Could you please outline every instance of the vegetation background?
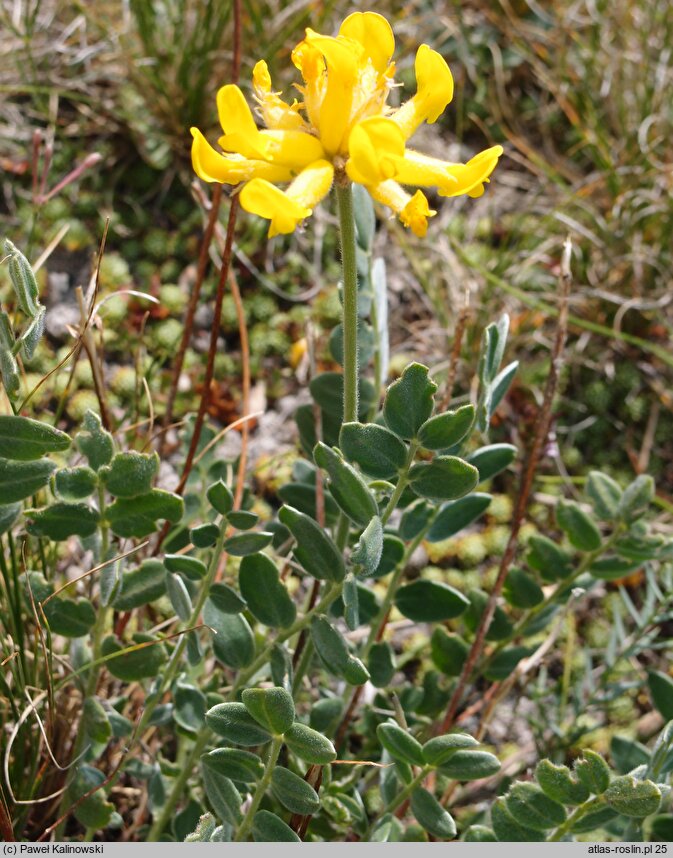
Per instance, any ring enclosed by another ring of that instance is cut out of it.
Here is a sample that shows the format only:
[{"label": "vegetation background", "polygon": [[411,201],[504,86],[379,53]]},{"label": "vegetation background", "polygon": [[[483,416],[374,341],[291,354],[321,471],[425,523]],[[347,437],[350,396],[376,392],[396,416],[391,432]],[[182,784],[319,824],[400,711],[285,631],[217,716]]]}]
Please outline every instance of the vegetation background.
[{"label": "vegetation background", "polygon": [[[580,492],[589,470],[603,469],[624,486],[643,473],[656,478],[655,532],[669,538],[673,508],[673,421],[671,328],[673,321],[673,18],[666,0],[474,0],[394,3],[375,7],[393,22],[399,78],[413,89],[413,53],[425,41],[445,56],[456,80],[456,98],[436,125],[423,131],[419,148],[455,161],[497,142],[506,152],[483,198],[443,201],[424,241],[381,214],[373,251],[387,267],[392,379],[410,359],[422,361],[439,377],[455,371],[455,389],[471,390],[484,326],[507,311],[511,318],[508,360],[520,360],[519,374],[493,420],[490,439],[527,448],[536,428],[558,315],[558,285],[563,241],[570,234],[573,248],[569,333],[550,434],[526,528],[547,532],[560,493]],[[98,349],[104,351],[104,376],[97,379],[83,350],[37,392],[30,407],[58,414],[69,428],[77,427],[89,409],[106,412],[126,442],[149,442],[165,403],[188,301],[195,283],[209,190],[195,182],[189,158],[189,126],[215,130],[214,92],[231,77],[233,28],[230,4],[213,0],[97,0],[0,0],[0,230],[34,263],[46,312],[46,335],[22,378],[29,391],[72,350],[83,315],[75,287],[89,287],[106,227],[109,223],[98,279]],[[299,454],[292,415],[312,365],[330,369],[329,334],[339,320],[339,263],[334,214],[324,207],[298,235],[266,241],[266,224],[241,212],[237,221],[233,270],[242,296],[251,359],[244,365],[235,295],[226,295],[208,409],[213,434],[243,414],[243,369],[251,373],[250,411],[258,414],[248,442],[249,471],[261,500],[271,509]],[[664,723],[642,683],[619,688],[598,712],[583,713],[581,688],[590,670],[578,655],[606,647],[615,616],[629,616],[628,602],[642,608],[647,588],[642,570],[628,580],[607,584],[607,602],[585,602],[563,628],[549,670],[561,678],[552,717],[532,690],[524,711],[506,700],[501,718],[500,750],[514,755],[506,777],[518,775],[543,752],[569,753],[579,742],[607,753],[614,735],[647,743]],[[288,95],[295,77],[288,55],[306,25],[327,32],[357,5],[326,2],[248,2],[243,7],[241,80],[246,87],[255,61],[266,58],[276,87]],[[511,522],[514,478],[501,475],[487,527],[427,549],[424,558],[446,582],[492,582]],[[217,274],[214,266],[205,279],[174,409],[176,423],[199,407]],[[642,668],[666,672],[671,630],[667,601],[656,618],[659,637],[628,654]],[[127,839],[141,836],[147,813],[146,789],[131,784],[116,799]],[[162,450],[160,485],[173,490],[181,477],[175,427],[158,439]],[[56,819],[55,808],[45,803],[21,810],[20,830],[33,839]],[[404,629],[410,678],[424,637]],[[241,437],[232,431],[225,439],[228,455],[239,455]],[[0,719],[10,724],[10,705],[0,691]],[[218,260],[225,227],[217,229],[211,255]]]}]

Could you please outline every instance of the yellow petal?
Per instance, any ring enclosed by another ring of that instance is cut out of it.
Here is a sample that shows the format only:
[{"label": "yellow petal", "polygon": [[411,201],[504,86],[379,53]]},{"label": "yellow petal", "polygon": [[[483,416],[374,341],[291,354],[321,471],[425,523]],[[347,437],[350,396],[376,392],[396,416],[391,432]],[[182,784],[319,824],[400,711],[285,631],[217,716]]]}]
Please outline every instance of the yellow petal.
[{"label": "yellow petal", "polygon": [[240,195],[241,206],[247,211],[270,220],[269,237],[293,232],[302,221],[311,215],[314,207],[329,191],[332,184],[334,172],[332,165],[326,161],[322,160],[314,163],[301,172],[284,191],[267,181],[260,179],[254,179],[244,186]]},{"label": "yellow petal", "polygon": [[452,187],[440,188],[439,192],[441,196],[455,196],[461,194],[467,194],[472,197],[477,197],[482,195],[484,191],[484,183],[489,181],[489,177],[495,168],[499,158],[503,153],[502,146],[497,145],[477,154],[465,165],[456,165],[450,169],[457,183]]},{"label": "yellow petal", "polygon": [[326,152],[331,155],[335,155],[341,150],[350,120],[354,89],[357,79],[357,74],[363,53],[362,46],[353,40],[342,36],[334,38],[321,35],[308,28],[306,32],[306,41],[320,51],[324,58],[327,69],[327,81],[320,108],[319,131],[321,141]]},{"label": "yellow petal", "polygon": [[262,117],[267,128],[286,130],[303,128],[306,124],[299,112],[299,105],[296,101],[291,105],[287,104],[277,93],[271,91],[272,84],[267,64],[264,60],[260,60],[253,69],[253,87],[255,95]]},{"label": "yellow petal", "polygon": [[245,136],[254,137],[258,134],[258,130],[253,115],[241,90],[237,85],[230,84],[220,88],[217,94],[217,107],[221,126],[225,134],[239,133]]},{"label": "yellow petal", "polygon": [[453,196],[476,193],[481,185],[493,171],[503,150],[501,146],[495,146],[478,154],[466,164],[447,162],[427,156],[413,150],[407,149],[403,158],[396,161],[397,167],[396,180],[403,184],[424,187],[437,187],[441,196]]},{"label": "yellow petal", "polygon": [[398,126],[388,118],[378,116],[366,119],[356,125],[351,131],[348,143],[349,159],[347,163],[347,173],[352,180],[366,185],[377,184],[395,176],[397,171],[396,163],[404,154],[405,145],[402,133]]},{"label": "yellow petal", "polygon": [[415,69],[417,85],[417,93],[391,116],[404,133],[405,139],[409,138],[424,121],[432,124],[437,120],[453,97],[453,79],[449,68],[442,56],[424,44],[418,48],[415,61]]},{"label": "yellow petal", "polygon": [[291,57],[294,64],[301,73],[306,86],[298,88],[304,97],[304,106],[311,125],[317,130],[319,129],[320,115],[320,109],[324,92],[325,78],[325,62],[321,53],[315,46],[310,44],[305,39],[293,49]]},{"label": "yellow petal", "polygon": [[251,160],[235,154],[222,155],[213,148],[197,128],[191,128],[193,140],[191,153],[193,168],[197,175],[206,182],[216,182],[234,185],[258,176],[273,182],[283,182],[290,181],[292,177],[292,172],[287,166],[280,166],[257,160]]},{"label": "yellow petal", "polygon": [[419,237],[423,237],[427,234],[428,218],[434,216],[436,212],[430,209],[427,198],[421,191],[417,191],[412,197],[395,181],[389,180],[368,188],[374,199],[392,209],[397,215],[405,227],[409,228]]},{"label": "yellow petal", "polygon": [[359,42],[363,46],[366,56],[371,60],[374,67],[380,74],[384,73],[394,52],[395,45],[393,32],[387,20],[380,14],[373,12],[355,12],[347,17],[340,26],[339,34]]},{"label": "yellow petal", "polygon": [[[324,158],[325,153],[319,140],[314,136],[306,132],[297,130],[262,130],[257,139],[257,147],[263,151],[265,159],[271,162],[291,168],[296,172],[300,170],[317,160]],[[225,135],[217,142],[225,149],[229,136]]]}]

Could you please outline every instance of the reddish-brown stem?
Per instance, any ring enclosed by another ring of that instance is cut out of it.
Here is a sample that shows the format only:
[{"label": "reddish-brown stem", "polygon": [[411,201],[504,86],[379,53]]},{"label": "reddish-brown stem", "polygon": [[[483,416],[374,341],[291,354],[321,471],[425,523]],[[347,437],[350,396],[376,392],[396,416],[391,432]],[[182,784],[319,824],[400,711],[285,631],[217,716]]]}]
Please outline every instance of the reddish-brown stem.
[{"label": "reddish-brown stem", "polygon": [[454,386],[457,373],[461,350],[465,331],[470,309],[469,302],[469,291],[466,289],[463,305],[457,319],[447,374],[445,390],[444,396],[440,407],[440,411],[444,411],[448,409],[452,399]]},{"label": "reddish-brown stem", "polygon": [[[213,189],[206,227],[200,247],[196,277],[191,292],[183,323],[183,332],[173,367],[164,416],[162,424],[165,429],[172,423],[175,402],[180,377],[184,363],[185,355],[191,339],[195,314],[209,260],[209,251],[219,213],[222,195],[222,185],[216,184]],[[164,432],[161,448],[163,450],[166,444],[166,436]]]},{"label": "reddish-brown stem", "polygon": [[434,733],[446,733],[453,724],[467,685],[484,648],[485,639],[494,615],[498,599],[517,548],[519,532],[523,523],[536,471],[550,427],[552,405],[558,382],[567,330],[568,300],[571,282],[570,267],[570,239],[567,239],[564,250],[560,281],[560,308],[550,367],[536,429],[523,472],[508,543],[500,563],[497,578],[478,626],[471,648],[442,722],[434,727]]}]

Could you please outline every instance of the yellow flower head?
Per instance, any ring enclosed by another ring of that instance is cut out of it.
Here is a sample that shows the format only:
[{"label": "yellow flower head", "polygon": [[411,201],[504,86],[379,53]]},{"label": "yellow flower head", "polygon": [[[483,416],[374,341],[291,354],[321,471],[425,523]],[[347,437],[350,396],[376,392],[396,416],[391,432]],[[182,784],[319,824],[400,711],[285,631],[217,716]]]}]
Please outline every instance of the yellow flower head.
[{"label": "yellow flower head", "polygon": [[436,187],[440,196],[481,195],[503,149],[497,145],[478,154],[466,164],[452,163],[429,157],[406,147],[407,141],[424,122],[435,123],[453,97],[453,77],[443,57],[426,45],[419,46],[415,61],[417,93],[396,110],[385,105],[394,80],[394,36],[387,20],[375,12],[356,12],[344,20],[336,37],[324,36],[308,28],[304,39],[292,51],[292,60],[304,80],[297,88],[303,100],[288,104],[274,91],[266,63],[260,60],[253,69],[253,91],[258,113],[266,128],[260,130],[239,87],[229,84],[218,91],[217,104],[223,135],[218,141],[223,153],[215,151],[197,128],[193,128],[192,162],[195,171],[202,180],[242,186],[239,198],[243,209],[270,220],[269,236],[292,232],[328,193],[334,180],[344,183],[350,180],[363,184],[375,199],[394,210],[403,224],[419,236],[426,235],[428,218],[434,215],[422,190],[409,194],[402,186]]}]

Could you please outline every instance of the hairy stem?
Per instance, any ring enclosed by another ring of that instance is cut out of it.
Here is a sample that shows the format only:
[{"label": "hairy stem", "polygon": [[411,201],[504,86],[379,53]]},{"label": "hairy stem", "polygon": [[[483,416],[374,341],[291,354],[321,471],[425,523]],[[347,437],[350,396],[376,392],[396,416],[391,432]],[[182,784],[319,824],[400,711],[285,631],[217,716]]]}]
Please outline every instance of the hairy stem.
[{"label": "hairy stem", "polygon": [[342,185],[336,184],[336,190],[339,218],[343,276],[343,355],[344,377],[344,422],[357,422],[358,408],[358,355],[357,332],[358,323],[357,304],[358,292],[357,277],[355,228],[351,184]]},{"label": "hairy stem", "polygon": [[250,805],[243,819],[235,838],[235,842],[240,842],[246,839],[252,826],[255,814],[270,782],[283,742],[282,736],[275,736],[272,741],[269,750],[264,773],[256,789]]}]

